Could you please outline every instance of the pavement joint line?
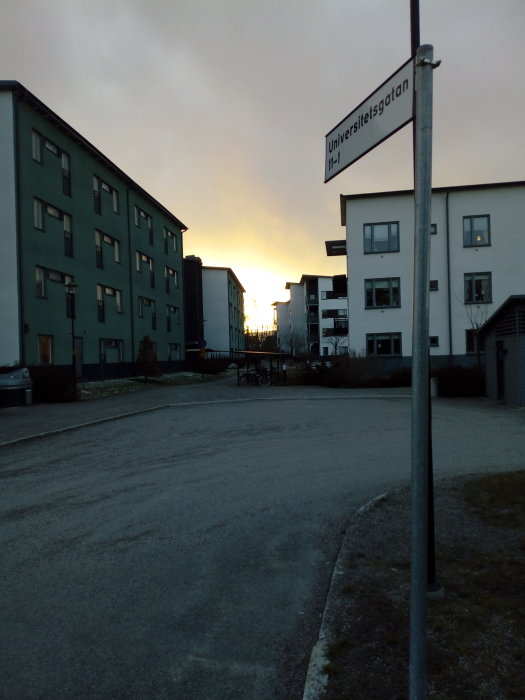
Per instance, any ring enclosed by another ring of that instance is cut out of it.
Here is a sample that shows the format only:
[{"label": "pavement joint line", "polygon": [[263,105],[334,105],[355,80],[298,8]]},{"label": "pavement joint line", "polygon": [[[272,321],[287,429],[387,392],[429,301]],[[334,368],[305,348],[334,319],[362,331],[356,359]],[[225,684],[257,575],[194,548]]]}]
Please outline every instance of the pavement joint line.
[{"label": "pavement joint line", "polygon": [[264,401],[330,400],[332,399],[341,400],[400,398],[405,399],[411,397],[407,395],[399,395],[371,395],[335,396],[306,396],[284,397],[254,397],[185,402],[169,403],[105,417],[82,423],[24,436],[0,443],[0,448],[12,446],[27,441],[40,439],[96,425],[114,421],[162,409],[193,406]]}]

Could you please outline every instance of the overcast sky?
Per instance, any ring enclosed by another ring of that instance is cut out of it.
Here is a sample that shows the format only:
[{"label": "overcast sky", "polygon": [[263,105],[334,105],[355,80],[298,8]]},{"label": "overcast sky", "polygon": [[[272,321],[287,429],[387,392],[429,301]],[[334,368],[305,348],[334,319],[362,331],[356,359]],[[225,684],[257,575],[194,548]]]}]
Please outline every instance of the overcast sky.
[{"label": "overcast sky", "polygon": [[[410,57],[410,0],[0,0],[0,78],[18,80],[83,135],[189,227],[184,239],[184,254],[198,254],[206,265],[231,266],[245,288],[247,312],[268,320],[271,301],[287,299],[286,281],[298,281],[302,274],[337,274],[345,271],[345,258],[326,258],[324,240],[344,238],[339,216],[339,195],[411,188],[413,181],[410,125],[324,185],[324,136]],[[420,0],[421,42],[433,44],[435,57],[443,61],[434,74],[434,144],[433,185],[442,186],[525,179],[523,126],[525,111],[524,0]]]}]

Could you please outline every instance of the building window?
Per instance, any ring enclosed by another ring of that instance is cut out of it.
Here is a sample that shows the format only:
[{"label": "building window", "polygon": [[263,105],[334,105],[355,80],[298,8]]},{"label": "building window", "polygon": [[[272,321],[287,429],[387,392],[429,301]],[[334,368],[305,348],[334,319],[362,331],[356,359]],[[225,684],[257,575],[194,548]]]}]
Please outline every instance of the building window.
[{"label": "building window", "polygon": [[123,339],[103,338],[99,338],[99,349],[100,361],[106,363],[123,362]]},{"label": "building window", "polygon": [[44,147],[50,152],[54,155],[57,156],[60,154],[60,150],[58,146],[48,139],[46,138],[44,141]]},{"label": "building window", "polygon": [[164,251],[167,255],[170,251],[177,252],[177,238],[175,233],[164,227]]},{"label": "building window", "polygon": [[481,272],[479,273],[468,273],[464,275],[464,288],[465,304],[482,303],[490,303],[492,300],[491,272]]},{"label": "building window", "polygon": [[99,322],[105,322],[105,297],[115,298],[115,309],[116,313],[123,313],[122,302],[122,295],[121,290],[97,284],[97,296],[98,318]]},{"label": "building window", "polygon": [[430,280],[429,283],[429,290],[432,291],[438,291],[439,289],[439,287],[438,280]]},{"label": "building window", "polygon": [[400,278],[365,279],[365,308],[372,308],[400,307]]},{"label": "building window", "polygon": [[117,190],[96,175],[93,175],[93,185],[94,207],[95,213],[100,214],[102,213],[102,197],[111,202],[112,209],[115,213],[119,213],[119,199]]},{"label": "building window", "polygon": [[430,231],[431,235],[437,235],[437,224],[433,223],[435,224],[431,224],[431,229]]},{"label": "building window", "polygon": [[429,346],[432,347],[439,347],[439,337],[437,336],[430,336],[429,339]]},{"label": "building window", "polygon": [[[71,239],[69,244],[66,245],[66,255],[72,258],[72,217],[68,214],[52,204],[47,203],[35,198],[33,207],[34,219],[34,225],[36,229],[44,231],[46,227],[46,216],[63,222],[63,229],[65,237],[69,237]],[[71,253],[67,252],[69,249]]]},{"label": "building window", "polygon": [[348,314],[348,309],[322,309],[322,318],[347,318]]},{"label": "building window", "polygon": [[34,227],[39,230],[43,230],[43,201],[36,199],[34,199],[34,205],[33,209],[34,215]]},{"label": "building window", "polygon": [[364,253],[395,252],[399,251],[399,222],[387,222],[383,223],[376,223],[364,224]]},{"label": "building window", "polygon": [[180,324],[179,308],[171,305],[166,305],[167,332],[171,331],[173,324],[178,325]]},{"label": "building window", "polygon": [[38,358],[39,363],[45,365],[52,364],[53,360],[53,337],[50,335],[38,335]]},{"label": "building window", "polygon": [[103,244],[107,245],[113,248],[113,257],[116,263],[120,263],[120,241],[117,239],[98,230],[95,230],[96,261],[96,266],[103,269],[104,265]]},{"label": "building window", "polygon": [[61,156],[62,170],[62,189],[64,194],[71,197],[71,183],[70,160],[69,155],[62,150]]},{"label": "building window", "polygon": [[168,294],[171,288],[176,289],[178,288],[178,276],[177,271],[165,265],[165,290]]},{"label": "building window", "polygon": [[35,130],[32,130],[32,155],[34,160],[42,165],[43,161],[43,148],[58,158],[60,158],[62,175],[62,192],[68,196],[71,196],[71,184],[70,161],[69,155],[56,144]]},{"label": "building window", "polygon": [[366,334],[367,352],[367,356],[397,356],[401,355],[401,333],[380,333],[375,334]]},{"label": "building window", "polygon": [[482,216],[467,216],[463,217],[463,241],[464,247],[474,247],[490,245],[490,219],[489,215],[484,215]]},{"label": "building window", "polygon": [[37,266],[35,269],[36,294],[37,297],[42,298],[46,298],[45,276],[45,272],[44,268]]},{"label": "building window", "polygon": [[137,272],[142,273],[144,267],[149,271],[150,281],[150,287],[155,288],[154,260],[146,254],[136,251],[136,264]]},{"label": "building window", "polygon": [[73,240],[71,226],[71,219],[70,215],[63,213],[64,231],[64,252],[67,257],[73,257]]},{"label": "building window", "polygon": [[149,243],[153,246],[153,233],[152,218],[149,214],[135,204],[134,210],[135,218],[135,225],[140,228],[146,227],[148,231],[149,237]]},{"label": "building window", "polygon": [[138,297],[139,305],[139,318],[145,318],[145,309],[148,308],[151,310],[151,319],[152,329],[156,331],[156,314],[155,301],[151,299],[144,297]]},{"label": "building window", "polygon": [[73,281],[74,278],[70,275],[56,270],[46,268],[36,265],[35,270],[36,296],[40,298],[47,298],[47,281],[53,282],[62,285],[66,285]]},{"label": "building window", "polygon": [[172,361],[176,361],[181,359],[180,352],[180,344],[178,343],[169,343],[168,346],[169,355],[169,359]]},{"label": "building window", "polygon": [[32,156],[35,161],[42,164],[42,138],[41,134],[34,130],[32,132]]}]

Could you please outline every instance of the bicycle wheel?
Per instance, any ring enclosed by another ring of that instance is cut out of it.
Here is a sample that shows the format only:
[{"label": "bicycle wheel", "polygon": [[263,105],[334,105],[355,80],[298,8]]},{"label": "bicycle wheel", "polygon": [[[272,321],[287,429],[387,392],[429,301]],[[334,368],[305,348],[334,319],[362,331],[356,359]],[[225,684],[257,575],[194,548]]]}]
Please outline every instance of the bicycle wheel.
[{"label": "bicycle wheel", "polygon": [[265,387],[269,386],[271,383],[271,377],[268,375],[260,375],[258,381],[260,386]]}]

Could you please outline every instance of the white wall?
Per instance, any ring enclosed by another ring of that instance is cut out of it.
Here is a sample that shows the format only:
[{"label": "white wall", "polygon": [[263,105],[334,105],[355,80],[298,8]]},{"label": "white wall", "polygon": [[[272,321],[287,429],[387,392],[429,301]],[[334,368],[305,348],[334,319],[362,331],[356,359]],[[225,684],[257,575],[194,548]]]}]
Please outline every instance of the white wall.
[{"label": "white wall", "polygon": [[228,294],[227,273],[224,269],[209,269],[203,268],[202,273],[203,296],[204,334],[208,347],[215,350],[230,351]]},{"label": "white wall", "polygon": [[[323,328],[334,328],[334,318],[323,318],[323,310],[338,310],[343,309],[347,311],[347,316],[338,316],[337,319],[343,321],[348,321],[348,298],[332,299],[323,299],[323,292],[333,292],[333,277],[319,277],[319,324],[320,346],[320,355],[333,355],[335,350],[334,345],[334,340],[323,336]],[[337,336],[337,353],[341,354],[348,349],[348,335]]]},{"label": "white wall", "polygon": [[21,361],[20,352],[19,289],[17,253],[16,194],[15,152],[14,147],[14,108],[12,95],[7,92],[0,92],[0,210],[1,214],[0,229],[0,329],[1,336],[0,351],[0,366],[15,365]]},{"label": "white wall", "polygon": [[[465,332],[472,327],[468,312],[479,322],[483,322],[512,294],[525,293],[525,184],[516,186],[453,190],[448,195],[443,191],[433,193],[431,219],[437,226],[437,234],[431,236],[430,280],[438,280],[439,290],[429,293],[430,313],[429,335],[439,337],[439,347],[431,348],[432,355],[462,355],[466,353]],[[359,353],[366,349],[366,333],[402,332],[402,356],[412,356],[413,245],[414,215],[412,194],[346,199],[350,349]],[[399,276],[401,288],[401,308],[365,309],[364,279]],[[363,250],[363,224],[399,221],[400,252],[365,254]],[[464,275],[471,272],[492,272],[492,303],[466,306],[464,302]],[[491,246],[463,247],[463,216],[490,215]],[[447,220],[449,254],[447,257]],[[450,279],[446,258],[450,261]]]},{"label": "white wall", "polygon": [[306,333],[306,318],[305,289],[304,284],[296,283],[290,283],[290,302],[289,306],[290,320],[290,334],[292,351],[296,353],[306,352],[308,348]]}]

